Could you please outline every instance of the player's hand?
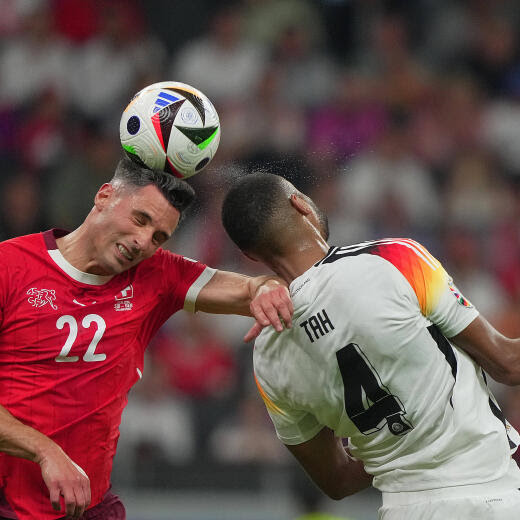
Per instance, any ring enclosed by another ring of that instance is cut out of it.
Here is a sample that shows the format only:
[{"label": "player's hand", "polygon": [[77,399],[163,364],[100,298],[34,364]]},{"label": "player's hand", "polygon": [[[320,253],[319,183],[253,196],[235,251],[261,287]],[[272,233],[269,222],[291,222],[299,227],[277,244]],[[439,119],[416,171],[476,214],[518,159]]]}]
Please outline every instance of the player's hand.
[{"label": "player's hand", "polygon": [[46,452],[39,462],[41,469],[43,479],[49,490],[51,503],[54,510],[61,511],[60,497],[63,496],[65,508],[65,515],[70,518],[80,518],[90,503],[91,499],[90,481],[83,469],[71,460],[59,446],[53,445]]},{"label": "player's hand", "polygon": [[292,317],[294,310],[293,304],[287,287],[274,279],[269,279],[262,284],[257,290],[255,295],[250,304],[250,310],[255,319],[255,323],[244,337],[244,341],[248,342],[257,337],[263,328],[267,326],[272,325],[278,333],[284,330],[284,325],[287,329],[292,327]]}]

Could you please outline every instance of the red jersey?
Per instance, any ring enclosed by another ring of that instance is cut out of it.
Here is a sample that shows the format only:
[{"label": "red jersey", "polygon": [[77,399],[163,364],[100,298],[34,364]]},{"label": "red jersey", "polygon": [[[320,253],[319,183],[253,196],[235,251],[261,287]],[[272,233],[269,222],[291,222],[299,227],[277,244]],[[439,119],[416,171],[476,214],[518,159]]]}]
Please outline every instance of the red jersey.
[{"label": "red jersey", "polygon": [[[90,479],[93,506],[99,502],[107,491],[119,433],[119,425],[129,389],[142,376],[144,351],[150,339],[171,314],[183,308],[193,311],[198,292],[211,278],[215,271],[202,264],[160,249],[150,258],[129,270],[113,277],[104,277],[81,272],[66,261],[57,248],[56,238],[67,233],[54,230],[17,238],[0,243],[0,403],[22,422],[49,436],[78,464],[85,470]],[[29,519],[50,520],[64,515],[52,509],[39,466],[26,460],[0,453],[0,479],[7,499],[21,520]]]}]

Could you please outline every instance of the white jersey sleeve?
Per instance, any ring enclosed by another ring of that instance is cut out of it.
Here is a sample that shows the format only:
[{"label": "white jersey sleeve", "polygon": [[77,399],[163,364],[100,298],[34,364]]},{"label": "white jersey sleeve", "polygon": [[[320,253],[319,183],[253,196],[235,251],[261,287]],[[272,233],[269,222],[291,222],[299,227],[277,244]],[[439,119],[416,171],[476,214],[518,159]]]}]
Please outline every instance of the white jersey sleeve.
[{"label": "white jersey sleeve", "polygon": [[324,427],[313,414],[301,409],[291,407],[284,403],[282,404],[283,408],[275,404],[264,388],[268,386],[265,380],[262,387],[262,384],[255,375],[255,379],[260,394],[266,406],[268,412],[275,427],[278,436],[283,443],[289,445],[299,444],[313,438]]}]

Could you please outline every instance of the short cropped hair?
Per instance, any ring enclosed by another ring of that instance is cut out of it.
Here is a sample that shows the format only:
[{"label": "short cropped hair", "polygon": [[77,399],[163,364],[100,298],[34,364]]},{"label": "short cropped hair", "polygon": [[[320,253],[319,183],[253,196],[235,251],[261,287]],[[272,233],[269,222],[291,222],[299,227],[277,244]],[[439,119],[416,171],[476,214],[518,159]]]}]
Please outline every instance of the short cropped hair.
[{"label": "short cropped hair", "polygon": [[277,237],[279,233],[275,226],[283,224],[285,202],[287,198],[287,186],[291,186],[282,177],[272,174],[261,172],[244,176],[234,183],[224,199],[221,213],[223,226],[231,239],[242,251],[262,254],[268,251],[275,254],[279,248]]},{"label": "short cropped hair", "polygon": [[142,187],[153,184],[157,187],[166,199],[173,207],[177,209],[182,216],[184,212],[191,204],[195,197],[195,191],[187,182],[177,178],[170,174],[156,169],[150,169],[140,165],[127,157],[123,157],[119,162],[110,183],[116,186],[120,184],[127,187]]}]

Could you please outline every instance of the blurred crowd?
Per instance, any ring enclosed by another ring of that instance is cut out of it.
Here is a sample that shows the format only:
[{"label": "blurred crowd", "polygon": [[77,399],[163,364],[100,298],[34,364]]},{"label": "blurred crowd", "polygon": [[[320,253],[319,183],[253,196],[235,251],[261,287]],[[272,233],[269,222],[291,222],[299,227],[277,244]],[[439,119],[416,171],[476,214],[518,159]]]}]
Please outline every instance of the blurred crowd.
[{"label": "blurred crowd", "polygon": [[[339,245],[388,236],[409,236],[423,243],[441,260],[467,298],[504,334],[520,337],[520,13],[514,0],[401,0],[253,0],[231,1],[185,0],[0,0],[0,198],[0,239],[53,227],[75,228],[89,211],[97,187],[110,178],[121,152],[118,136],[120,114],[134,93],[147,84],[167,80],[181,81],[199,87],[214,103],[221,117],[222,137],[219,152],[209,167],[191,181],[199,197],[171,243],[171,249],[216,267],[256,274],[262,270],[239,255],[220,225],[220,204],[228,182],[245,170],[263,169],[283,174],[327,211],[331,226],[331,243]],[[154,467],[210,460],[227,464],[286,465],[288,458],[279,446],[251,380],[251,347],[240,341],[250,324],[247,319],[178,315],[168,322],[149,349],[147,374],[133,392],[122,423],[123,478],[153,479]],[[493,386],[510,420],[520,428],[519,390]]]}]

